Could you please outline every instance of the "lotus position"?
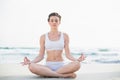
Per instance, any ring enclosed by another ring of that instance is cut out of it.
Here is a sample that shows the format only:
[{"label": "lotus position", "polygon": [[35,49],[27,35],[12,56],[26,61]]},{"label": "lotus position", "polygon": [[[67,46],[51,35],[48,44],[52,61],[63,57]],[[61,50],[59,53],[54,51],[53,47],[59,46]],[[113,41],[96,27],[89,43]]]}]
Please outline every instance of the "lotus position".
[{"label": "lotus position", "polygon": [[[75,78],[76,76],[75,72],[79,70],[80,69],[80,65],[81,61],[82,61],[86,58],[85,57],[82,53],[78,59],[75,58],[71,55],[69,47],[69,38],[68,34],[62,32],[58,30],[59,26],[61,22],[61,17],[58,13],[54,12],[52,13],[50,13],[48,17],[48,23],[50,26],[50,31],[40,36],[40,48],[38,56],[36,56],[36,58],[32,60],[30,60],[26,57],[25,57],[23,62],[21,63],[24,65],[28,65],[29,70],[33,73],[40,76],[49,77],[54,77],[71,78]],[[63,49],[64,51],[64,55],[65,53],[66,58],[70,60],[70,62],[66,64],[64,64],[63,53]],[[44,55],[47,55],[46,62],[45,60],[45,65],[40,64],[40,62],[38,65],[38,62],[42,61],[42,60],[44,57]]]}]

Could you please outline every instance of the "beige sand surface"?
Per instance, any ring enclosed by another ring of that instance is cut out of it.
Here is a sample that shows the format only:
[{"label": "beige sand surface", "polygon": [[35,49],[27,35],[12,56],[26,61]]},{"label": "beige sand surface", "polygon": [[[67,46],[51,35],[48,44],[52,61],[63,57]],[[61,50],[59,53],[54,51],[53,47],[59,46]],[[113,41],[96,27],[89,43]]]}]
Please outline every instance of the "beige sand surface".
[{"label": "beige sand surface", "polygon": [[43,78],[33,74],[28,70],[27,66],[23,66],[20,64],[0,64],[0,80],[120,80],[120,64],[82,64],[81,68],[80,70],[76,72],[77,76],[77,78],[73,79],[65,78],[67,79],[61,78]]}]

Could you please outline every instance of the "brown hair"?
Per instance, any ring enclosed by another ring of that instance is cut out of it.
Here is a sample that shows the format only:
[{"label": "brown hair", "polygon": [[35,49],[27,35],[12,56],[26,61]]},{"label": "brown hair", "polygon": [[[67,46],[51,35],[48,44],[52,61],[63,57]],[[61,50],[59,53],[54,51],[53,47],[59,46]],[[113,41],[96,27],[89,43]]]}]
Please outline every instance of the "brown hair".
[{"label": "brown hair", "polygon": [[48,23],[49,21],[51,16],[57,16],[61,22],[61,17],[57,12],[53,12],[49,14],[48,19]]}]

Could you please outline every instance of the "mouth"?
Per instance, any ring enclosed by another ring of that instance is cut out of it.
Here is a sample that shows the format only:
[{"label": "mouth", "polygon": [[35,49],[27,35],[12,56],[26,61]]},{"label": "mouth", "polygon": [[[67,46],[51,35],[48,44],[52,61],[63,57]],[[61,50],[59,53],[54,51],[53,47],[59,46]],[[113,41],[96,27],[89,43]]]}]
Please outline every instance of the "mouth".
[{"label": "mouth", "polygon": [[58,25],[53,25],[55,27]]}]

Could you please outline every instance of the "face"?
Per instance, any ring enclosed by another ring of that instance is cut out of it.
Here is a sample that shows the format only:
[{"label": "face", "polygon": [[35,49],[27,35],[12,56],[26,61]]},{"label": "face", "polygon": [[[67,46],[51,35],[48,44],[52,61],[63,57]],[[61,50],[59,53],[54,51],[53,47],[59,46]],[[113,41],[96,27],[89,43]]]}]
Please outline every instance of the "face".
[{"label": "face", "polygon": [[55,16],[51,16],[49,20],[49,24],[51,27],[52,28],[57,28],[59,26],[60,22],[59,17]]}]

